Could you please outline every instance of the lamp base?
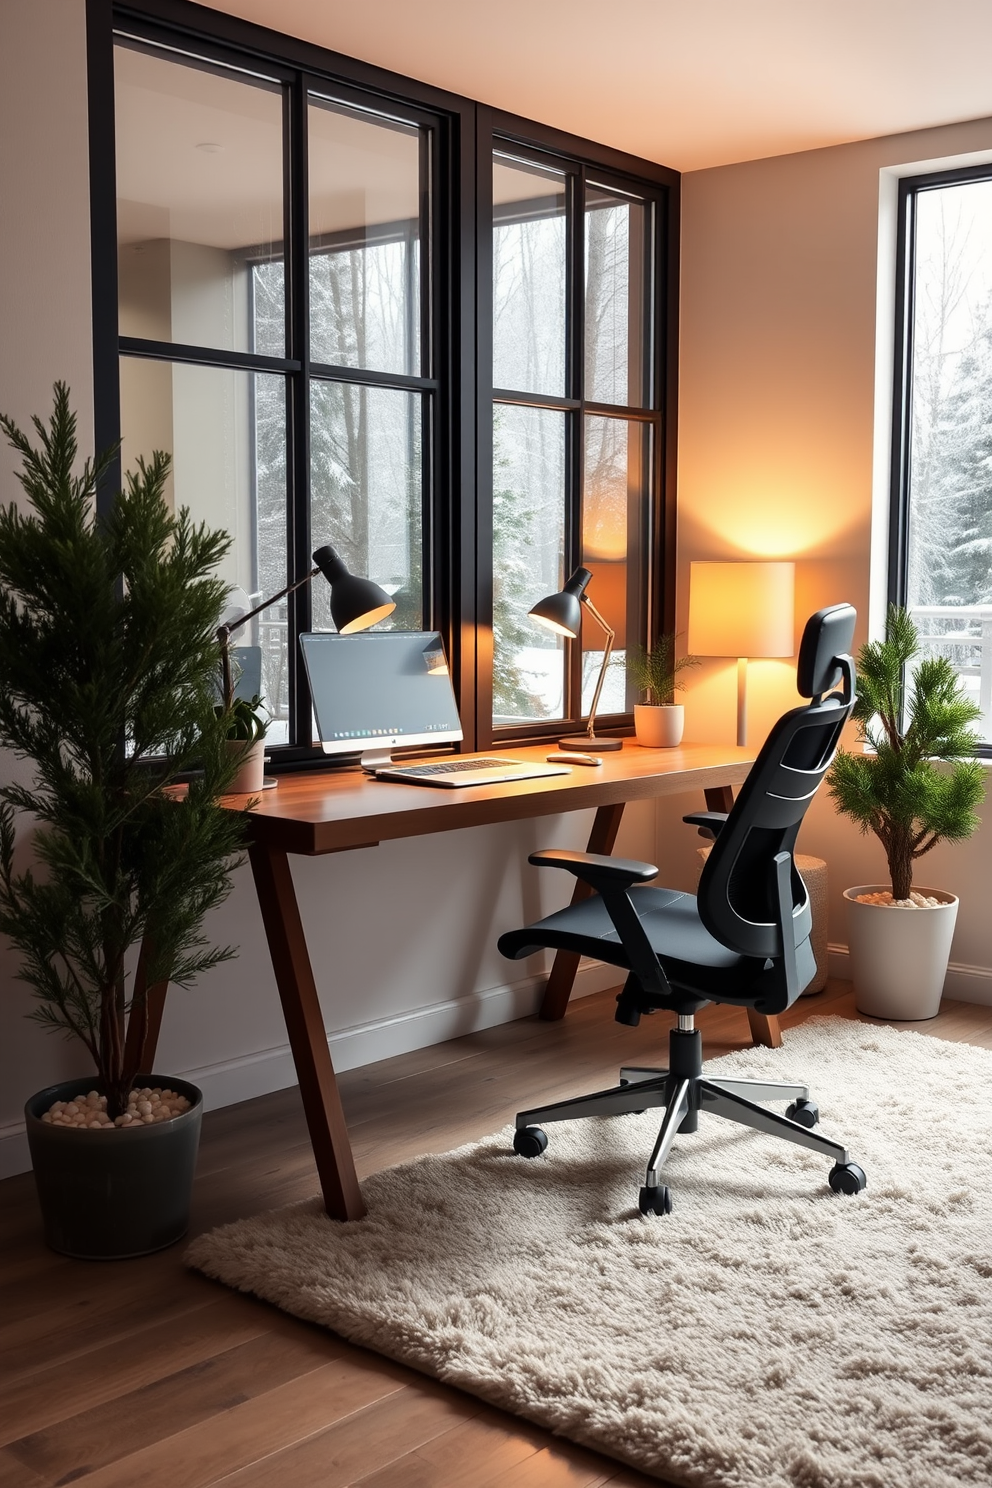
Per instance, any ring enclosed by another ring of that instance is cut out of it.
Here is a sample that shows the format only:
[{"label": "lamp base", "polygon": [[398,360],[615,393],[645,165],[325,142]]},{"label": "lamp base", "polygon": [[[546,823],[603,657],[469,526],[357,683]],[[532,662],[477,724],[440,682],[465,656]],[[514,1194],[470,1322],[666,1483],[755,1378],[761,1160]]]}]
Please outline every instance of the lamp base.
[{"label": "lamp base", "polygon": [[580,734],[558,739],[559,747],[567,751],[584,751],[595,750],[605,752],[619,751],[623,748],[623,739],[611,737],[593,736],[586,734]]}]

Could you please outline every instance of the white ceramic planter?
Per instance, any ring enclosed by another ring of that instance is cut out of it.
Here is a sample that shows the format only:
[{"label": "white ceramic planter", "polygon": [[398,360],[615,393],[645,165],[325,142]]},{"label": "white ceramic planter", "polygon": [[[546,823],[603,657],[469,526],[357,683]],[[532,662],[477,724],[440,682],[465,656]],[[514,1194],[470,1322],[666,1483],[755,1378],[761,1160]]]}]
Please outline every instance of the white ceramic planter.
[{"label": "white ceramic planter", "polygon": [[228,740],[227,747],[229,752],[238,753],[241,757],[240,768],[229,789],[229,794],[253,794],[263,789],[264,771],[265,741],[264,737],[248,744],[235,740]]},{"label": "white ceramic planter", "polygon": [[634,708],[635,734],[637,743],[643,747],[656,748],[667,748],[674,747],[681,743],[684,726],[684,705],[657,705],[637,704]]},{"label": "white ceramic planter", "polygon": [[849,947],[857,1010],[874,1017],[899,1021],[918,1021],[934,1017],[939,1008],[959,903],[957,896],[931,888],[917,888],[918,893],[941,900],[938,906],[912,908],[858,903],[855,896],[886,891],[889,885],[870,885],[846,889]]}]

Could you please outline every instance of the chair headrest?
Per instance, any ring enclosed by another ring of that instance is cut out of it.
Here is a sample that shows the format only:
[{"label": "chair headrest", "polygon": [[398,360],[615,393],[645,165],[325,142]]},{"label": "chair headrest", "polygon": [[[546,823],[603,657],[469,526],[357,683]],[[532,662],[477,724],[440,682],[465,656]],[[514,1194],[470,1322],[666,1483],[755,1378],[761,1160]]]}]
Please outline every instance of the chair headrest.
[{"label": "chair headrest", "polygon": [[842,603],[819,610],[807,621],[802,638],[797,668],[797,688],[801,696],[809,698],[822,695],[838,684],[844,675],[842,669],[837,663],[837,657],[850,655],[856,620],[856,611],[850,604]]}]

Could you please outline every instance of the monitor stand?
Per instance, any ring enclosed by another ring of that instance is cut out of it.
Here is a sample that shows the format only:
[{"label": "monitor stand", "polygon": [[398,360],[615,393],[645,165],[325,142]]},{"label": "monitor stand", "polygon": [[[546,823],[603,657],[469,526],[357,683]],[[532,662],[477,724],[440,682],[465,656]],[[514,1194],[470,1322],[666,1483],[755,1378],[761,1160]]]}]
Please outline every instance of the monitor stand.
[{"label": "monitor stand", "polygon": [[368,773],[374,774],[377,769],[389,766],[393,763],[391,751],[385,748],[372,748],[362,752],[360,762],[362,769]]}]

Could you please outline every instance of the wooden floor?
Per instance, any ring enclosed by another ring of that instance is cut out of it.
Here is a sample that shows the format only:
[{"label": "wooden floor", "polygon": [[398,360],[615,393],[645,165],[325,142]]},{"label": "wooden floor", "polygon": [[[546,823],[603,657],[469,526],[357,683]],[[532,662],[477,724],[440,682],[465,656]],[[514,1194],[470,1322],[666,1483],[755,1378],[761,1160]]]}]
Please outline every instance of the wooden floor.
[{"label": "wooden floor", "polygon": [[[183,1269],[182,1244],[154,1257],[120,1263],[83,1263],[56,1257],[42,1243],[31,1174],[0,1183],[0,1484],[15,1488],[83,1482],[90,1488],[245,1488],[289,1484],[297,1488],[590,1488],[608,1483],[623,1488],[655,1482],[435,1382]],[[520,1107],[613,1082],[620,1061],[649,1062],[663,1044],[669,1020],[663,1013],[633,1031],[613,1023],[610,993],[576,1002],[563,1023],[517,1022],[354,1071],[341,1079],[360,1175],[428,1150],[444,1150],[502,1125]],[[212,1113],[205,1117],[191,1231],[311,1195],[317,1187],[298,1096],[293,1089]],[[919,1027],[931,1035],[992,1047],[992,1008],[946,1002],[938,1019]],[[747,1042],[746,1015],[738,1010],[709,1008],[700,1017],[708,1057]],[[824,1011],[855,1017],[849,984],[837,983],[787,1013],[785,1025]]]}]

